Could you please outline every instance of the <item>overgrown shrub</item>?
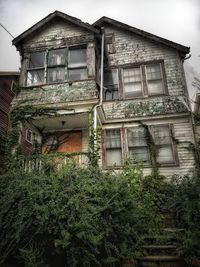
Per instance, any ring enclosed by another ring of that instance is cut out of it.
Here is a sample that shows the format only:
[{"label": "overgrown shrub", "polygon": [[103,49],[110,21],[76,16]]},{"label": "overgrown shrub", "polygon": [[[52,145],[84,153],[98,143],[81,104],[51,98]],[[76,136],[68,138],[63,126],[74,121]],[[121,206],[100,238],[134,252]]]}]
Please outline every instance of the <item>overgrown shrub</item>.
[{"label": "overgrown shrub", "polygon": [[81,266],[121,266],[124,259],[132,257],[136,251],[142,235],[148,232],[156,222],[155,200],[149,191],[141,187],[143,179],[141,168],[127,166],[121,174],[105,173],[91,167],[82,169],[70,164],[58,172],[44,173],[26,173],[22,170],[11,171],[0,177],[0,246],[1,256],[0,265],[7,263],[14,266],[38,267],[51,266],[68,266],[72,267]]},{"label": "overgrown shrub", "polygon": [[200,259],[200,178],[197,172],[192,175],[187,175],[183,177],[176,176],[172,182],[172,188],[171,192],[173,192],[171,198],[171,207],[172,215],[174,219],[176,226],[185,230],[179,237],[181,242],[180,252],[184,257],[189,265],[193,264],[195,259]]}]

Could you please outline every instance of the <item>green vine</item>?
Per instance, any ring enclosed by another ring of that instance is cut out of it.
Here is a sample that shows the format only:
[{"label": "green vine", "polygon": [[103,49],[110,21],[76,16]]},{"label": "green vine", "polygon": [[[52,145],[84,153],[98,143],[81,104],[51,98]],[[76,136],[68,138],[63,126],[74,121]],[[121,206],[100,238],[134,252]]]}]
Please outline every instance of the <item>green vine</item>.
[{"label": "green vine", "polygon": [[152,135],[148,125],[145,124],[140,121],[139,124],[140,122],[141,127],[143,127],[145,132],[145,137],[149,151],[150,155],[150,161],[152,168],[152,174],[154,177],[158,177],[159,175],[159,163],[157,161],[157,154],[158,154],[156,146]]},{"label": "green vine", "polygon": [[100,158],[99,154],[100,148],[100,128],[94,129],[94,116],[93,112],[90,113],[89,124],[89,133],[90,131],[89,140],[89,161],[90,165],[94,167],[98,167],[99,158]]}]

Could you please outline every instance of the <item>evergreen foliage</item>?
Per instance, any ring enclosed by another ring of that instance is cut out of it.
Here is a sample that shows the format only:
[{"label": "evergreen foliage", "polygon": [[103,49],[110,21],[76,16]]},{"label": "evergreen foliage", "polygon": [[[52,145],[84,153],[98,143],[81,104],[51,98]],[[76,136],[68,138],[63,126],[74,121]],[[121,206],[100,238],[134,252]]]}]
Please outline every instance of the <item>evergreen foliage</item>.
[{"label": "evergreen foliage", "polygon": [[150,191],[145,190],[142,184],[143,179],[141,167],[134,168],[127,165],[121,174],[104,173],[92,167],[84,168],[79,168],[73,164],[69,164],[63,170],[47,173],[26,173],[20,169],[8,172],[0,177],[0,249],[1,253],[0,266],[7,263],[11,266],[41,267],[48,266],[68,266],[72,267],[81,266],[121,266],[124,260],[133,256],[139,245],[141,236],[149,231],[156,222],[155,200]]}]

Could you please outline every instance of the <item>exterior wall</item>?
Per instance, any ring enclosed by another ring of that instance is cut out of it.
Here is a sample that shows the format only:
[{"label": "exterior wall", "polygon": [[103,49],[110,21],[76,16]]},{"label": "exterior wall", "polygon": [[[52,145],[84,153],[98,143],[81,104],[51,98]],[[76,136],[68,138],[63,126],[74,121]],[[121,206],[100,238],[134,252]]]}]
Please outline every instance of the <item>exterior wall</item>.
[{"label": "exterior wall", "polygon": [[33,151],[33,147],[32,143],[28,142],[26,139],[26,128],[22,128],[21,130],[20,141],[21,153],[24,155],[31,155]]},{"label": "exterior wall", "polygon": [[[124,30],[118,29],[113,26],[105,26],[105,34],[114,34],[112,41],[112,50],[107,46],[108,68],[120,68],[132,66],[135,64],[142,64],[159,61],[163,62],[164,70],[165,85],[167,90],[166,94],[157,96],[141,97],[125,100],[104,101],[103,106],[104,122],[103,129],[125,128],[133,126],[138,126],[138,120],[147,125],[160,125],[169,124],[173,126],[174,138],[178,141],[175,145],[177,160],[177,165],[171,166],[159,167],[160,174],[168,176],[176,174],[184,175],[193,168],[194,162],[193,153],[187,149],[190,142],[194,143],[194,139],[190,111],[190,106],[187,97],[187,90],[182,62],[178,52],[174,49],[146,39],[137,35]],[[144,166],[144,175],[151,174],[151,168]],[[104,161],[105,151],[102,145],[102,162]],[[104,143],[103,138],[101,143]],[[124,139],[122,142],[126,142]]]},{"label": "exterior wall", "polygon": [[132,33],[117,29],[109,26],[105,28],[105,33],[114,33],[114,41],[115,53],[109,54],[108,55],[109,66],[118,66],[126,64],[147,62],[155,60],[164,60],[165,73],[169,95],[185,95],[186,87],[183,70],[182,67],[182,63],[178,53],[175,49],[151,41]]},{"label": "exterior wall", "polygon": [[14,99],[13,104],[16,105],[20,102],[23,101],[24,104],[37,106],[38,105],[43,105],[60,104],[64,106],[68,102],[82,101],[93,100],[97,99],[97,95],[96,84],[94,80],[88,81],[82,81],[74,82],[71,86],[69,83],[55,84],[42,86],[42,88],[34,87],[36,88],[29,87],[21,89],[21,90],[17,97]]}]

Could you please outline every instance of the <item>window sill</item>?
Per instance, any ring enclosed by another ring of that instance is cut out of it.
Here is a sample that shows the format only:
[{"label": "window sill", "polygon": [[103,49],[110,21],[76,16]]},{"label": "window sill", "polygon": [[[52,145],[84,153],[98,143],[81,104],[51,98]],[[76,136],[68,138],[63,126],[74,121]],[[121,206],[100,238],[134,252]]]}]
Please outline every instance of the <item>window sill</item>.
[{"label": "window sill", "polygon": [[[166,163],[159,166],[158,165],[159,170],[160,168],[171,167],[179,167],[180,165],[176,162],[174,163]],[[120,170],[125,166],[116,166],[112,165],[114,166],[103,166],[103,169],[106,170]],[[142,165],[141,163],[142,168],[147,169],[151,169],[154,167],[151,165]],[[133,164],[131,165],[136,166],[140,165],[139,163],[137,164]]]},{"label": "window sill", "polygon": [[160,97],[169,96],[169,94],[160,94],[158,95],[153,95],[140,97],[124,98],[117,99],[111,100],[105,100],[104,98],[103,102],[113,102],[122,101],[137,100],[144,100],[153,98]]},{"label": "window sill", "polygon": [[32,85],[25,85],[24,88],[31,88],[29,89],[33,88],[47,86],[51,85],[66,84],[71,84],[79,82],[83,82],[87,81],[96,80],[93,78],[88,78],[86,79],[81,80],[65,81],[60,82],[48,83],[44,83]]}]

